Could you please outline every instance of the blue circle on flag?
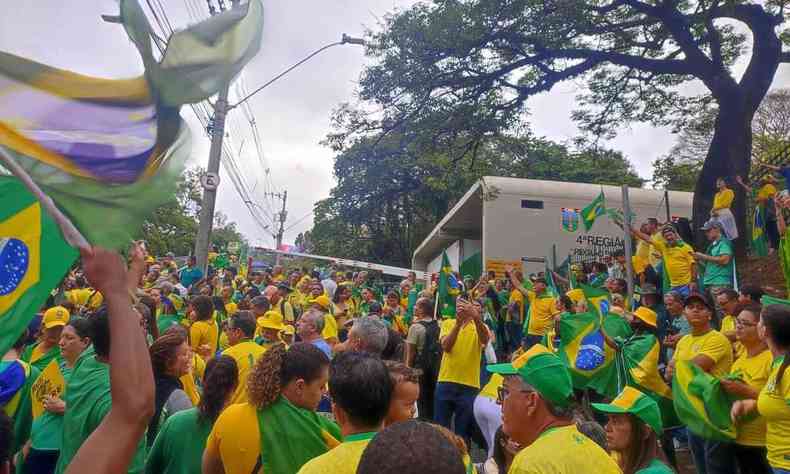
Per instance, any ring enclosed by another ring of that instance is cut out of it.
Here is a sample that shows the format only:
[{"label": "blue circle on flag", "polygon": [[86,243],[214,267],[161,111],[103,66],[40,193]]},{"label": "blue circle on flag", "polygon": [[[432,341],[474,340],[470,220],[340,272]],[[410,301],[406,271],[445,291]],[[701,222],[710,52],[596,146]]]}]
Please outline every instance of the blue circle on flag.
[{"label": "blue circle on flag", "polygon": [[11,238],[4,241],[0,240],[0,296],[8,295],[18,288],[27,272],[30,262],[30,256],[28,247],[22,240]]}]

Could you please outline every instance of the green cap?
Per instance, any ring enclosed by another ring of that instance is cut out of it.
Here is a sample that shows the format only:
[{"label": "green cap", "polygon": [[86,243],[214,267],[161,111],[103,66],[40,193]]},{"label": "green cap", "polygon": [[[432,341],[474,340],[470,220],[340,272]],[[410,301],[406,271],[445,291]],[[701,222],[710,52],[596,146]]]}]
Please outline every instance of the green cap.
[{"label": "green cap", "polygon": [[635,415],[643,422],[652,428],[656,434],[662,434],[662,422],[660,410],[656,402],[651,398],[640,391],[627,385],[623,390],[610,404],[600,403],[591,403],[592,407],[601,412],[608,413],[623,414],[627,413]]},{"label": "green cap", "polygon": [[573,391],[571,377],[567,367],[559,357],[540,344],[537,344],[510,363],[487,365],[487,371],[503,375],[519,375],[523,381],[531,386],[545,399],[560,407],[564,407],[569,405]]}]

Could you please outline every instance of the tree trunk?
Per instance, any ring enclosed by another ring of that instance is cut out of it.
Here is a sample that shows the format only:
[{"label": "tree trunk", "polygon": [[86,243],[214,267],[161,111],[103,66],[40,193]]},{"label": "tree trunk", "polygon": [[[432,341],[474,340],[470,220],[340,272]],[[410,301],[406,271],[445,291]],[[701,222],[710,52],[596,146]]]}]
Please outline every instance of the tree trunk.
[{"label": "tree trunk", "polygon": [[716,180],[720,177],[725,178],[729,186],[736,194],[732,209],[737,224],[739,236],[734,242],[736,257],[745,255],[749,239],[747,235],[745,199],[744,191],[735,181],[736,176],[746,177],[750,171],[752,139],[751,123],[754,112],[742,99],[735,98],[720,102],[712,141],[695,189],[693,201],[693,229],[695,233],[695,243],[698,250],[704,251],[707,245],[704,233],[698,230],[709,218],[716,189]]}]

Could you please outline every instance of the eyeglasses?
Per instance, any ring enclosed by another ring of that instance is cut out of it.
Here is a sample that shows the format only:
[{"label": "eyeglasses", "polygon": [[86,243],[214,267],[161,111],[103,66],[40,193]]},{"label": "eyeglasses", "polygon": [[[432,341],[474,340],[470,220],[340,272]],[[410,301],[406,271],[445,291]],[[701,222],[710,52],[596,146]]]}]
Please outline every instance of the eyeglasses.
[{"label": "eyeglasses", "polygon": [[[502,404],[506,398],[510,395],[510,390],[503,385],[497,388],[497,403]],[[517,392],[523,393],[527,393],[534,392],[534,390],[530,390],[522,389]]]},{"label": "eyeglasses", "polygon": [[751,322],[742,320],[742,319],[737,318],[735,321],[736,326],[749,327],[753,327],[757,326],[758,323]]}]

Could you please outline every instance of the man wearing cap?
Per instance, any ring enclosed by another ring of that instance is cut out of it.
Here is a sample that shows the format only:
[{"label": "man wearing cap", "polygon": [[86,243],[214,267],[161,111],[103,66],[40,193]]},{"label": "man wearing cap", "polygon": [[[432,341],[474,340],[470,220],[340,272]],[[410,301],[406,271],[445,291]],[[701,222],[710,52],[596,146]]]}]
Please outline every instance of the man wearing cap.
[{"label": "man wearing cap", "polygon": [[[733,351],[730,341],[722,334],[711,326],[714,308],[705,295],[693,292],[685,301],[685,314],[692,332],[680,339],[667,370],[667,377],[671,378],[674,374],[676,364],[681,361],[687,361],[695,364],[707,373],[720,378],[729,374],[733,359]],[[689,432],[689,444],[698,472],[734,472],[735,460],[732,452],[727,443],[704,439]]]},{"label": "man wearing cap", "polygon": [[732,259],[734,254],[731,242],[725,237],[721,225],[718,221],[710,220],[701,228],[705,233],[707,239],[711,242],[705,253],[695,252],[694,257],[704,264],[703,283],[707,295],[715,305],[715,319],[714,326],[718,327],[723,316],[722,309],[718,304],[716,298],[721,291],[732,288],[734,279],[734,266]]},{"label": "man wearing cap", "polygon": [[[228,318],[226,331],[230,347],[222,353],[232,358],[236,361],[238,368],[238,384],[228,404],[243,403],[248,401],[247,390],[247,381],[250,372],[255,363],[264,353],[266,349],[252,341],[256,328],[256,322],[252,313],[248,311],[239,311]],[[277,324],[270,324],[271,327]],[[282,320],[279,325],[282,326]]]},{"label": "man wearing cap", "polygon": [[607,443],[610,450],[616,454],[623,472],[639,474],[673,474],[673,470],[659,459],[660,451],[658,439],[663,430],[661,414],[657,403],[647,395],[632,387],[626,386],[620,394],[609,404],[601,403],[591,403],[594,409],[608,415],[608,422],[606,426]]},{"label": "man wearing cap", "polygon": [[59,364],[62,359],[59,344],[60,337],[64,326],[68,323],[70,316],[69,311],[65,308],[61,306],[55,306],[45,311],[42,321],[42,332],[38,342],[27,347],[22,354],[20,358],[34,367],[43,371],[53,359],[57,359]]},{"label": "man wearing cap", "polygon": [[330,311],[331,305],[330,298],[325,294],[323,294],[314,299],[311,308],[324,314],[324,327],[321,334],[323,338],[331,347],[338,343],[338,329],[336,320]]},{"label": "man wearing cap", "polygon": [[533,345],[539,343],[543,337],[553,324],[555,315],[559,314],[556,305],[556,298],[548,292],[545,277],[536,276],[532,283],[532,290],[526,288],[516,280],[514,272],[508,271],[513,287],[524,295],[528,301],[529,307],[524,323],[524,331],[523,346],[526,350]]},{"label": "man wearing cap", "polygon": [[489,372],[502,374],[506,378],[499,390],[498,402],[502,405],[503,432],[524,447],[513,460],[509,474],[541,473],[572,474],[584,473],[613,474],[621,472],[617,464],[600,446],[578,431],[573,419],[571,400],[573,389],[570,375],[566,366],[559,357],[552,353],[544,345],[536,344],[510,364],[488,365]]},{"label": "man wearing cap", "polygon": [[644,242],[648,243],[662,255],[662,271],[666,272],[670,282],[670,289],[678,292],[685,297],[696,287],[695,279],[696,273],[693,247],[681,240],[676,230],[671,224],[667,224],[657,233],[652,236],[635,229],[631,229],[633,235]]}]

